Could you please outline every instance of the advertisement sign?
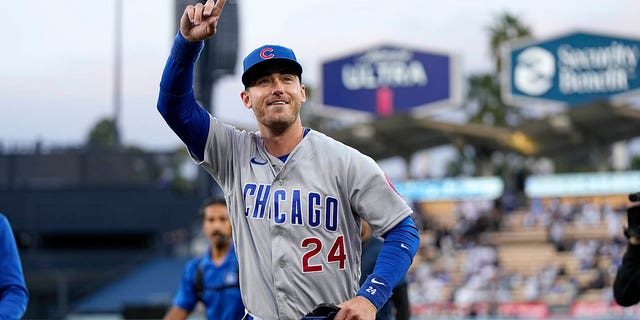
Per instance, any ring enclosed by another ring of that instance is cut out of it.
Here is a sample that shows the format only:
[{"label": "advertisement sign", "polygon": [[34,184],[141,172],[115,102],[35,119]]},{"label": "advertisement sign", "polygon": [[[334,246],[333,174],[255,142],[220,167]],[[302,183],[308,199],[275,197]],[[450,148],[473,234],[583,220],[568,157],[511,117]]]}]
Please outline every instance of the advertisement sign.
[{"label": "advertisement sign", "polygon": [[623,172],[574,173],[530,176],[525,180],[525,194],[530,198],[539,198],[569,196],[619,195],[637,192],[640,187],[640,171],[627,171]]},{"label": "advertisement sign", "polygon": [[471,177],[467,178],[452,178],[421,180],[413,180],[397,182],[392,182],[398,193],[407,201],[434,201],[475,199],[492,200],[499,198],[504,193],[504,182],[498,177]]},{"label": "advertisement sign", "polygon": [[517,105],[529,103],[533,100],[561,104],[571,107],[638,90],[640,86],[639,62],[640,56],[640,40],[581,32],[577,32],[541,41],[528,42],[520,45],[509,45],[503,48],[502,56],[504,63],[502,72],[503,98],[507,104]]},{"label": "advertisement sign", "polygon": [[322,66],[322,90],[323,104],[326,105],[385,116],[398,112],[407,111],[417,107],[438,103],[456,103],[459,99],[458,80],[454,74],[455,65],[451,56],[445,54],[415,50],[397,46],[382,45],[324,62]]}]

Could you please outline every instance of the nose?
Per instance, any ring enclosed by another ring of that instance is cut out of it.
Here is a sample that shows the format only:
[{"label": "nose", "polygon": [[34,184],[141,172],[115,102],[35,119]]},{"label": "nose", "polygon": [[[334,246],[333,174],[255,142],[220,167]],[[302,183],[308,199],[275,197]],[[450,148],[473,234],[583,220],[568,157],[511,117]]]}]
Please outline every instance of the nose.
[{"label": "nose", "polygon": [[212,223],[212,229],[213,229],[217,231],[222,229],[223,227],[223,222],[220,221],[216,221]]},{"label": "nose", "polygon": [[280,80],[277,79],[273,81],[273,94],[278,95],[284,94],[283,93],[283,89],[282,84]]}]

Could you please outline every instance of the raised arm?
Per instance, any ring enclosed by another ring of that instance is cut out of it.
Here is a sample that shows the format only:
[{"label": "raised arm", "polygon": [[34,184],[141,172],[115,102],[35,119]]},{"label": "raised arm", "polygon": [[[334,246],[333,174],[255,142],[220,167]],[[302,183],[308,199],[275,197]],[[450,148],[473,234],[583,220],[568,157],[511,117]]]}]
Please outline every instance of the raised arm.
[{"label": "raised arm", "polygon": [[226,0],[208,0],[205,4],[199,3],[194,6],[190,5],[186,7],[180,22],[180,32],[176,35],[171,52],[164,69],[160,85],[160,91],[157,106],[158,110],[171,128],[185,144],[193,155],[200,160],[204,160],[204,150],[208,133],[210,121],[208,112],[197,103],[193,90],[193,82],[194,66],[204,45],[203,40],[215,36],[219,19]]}]

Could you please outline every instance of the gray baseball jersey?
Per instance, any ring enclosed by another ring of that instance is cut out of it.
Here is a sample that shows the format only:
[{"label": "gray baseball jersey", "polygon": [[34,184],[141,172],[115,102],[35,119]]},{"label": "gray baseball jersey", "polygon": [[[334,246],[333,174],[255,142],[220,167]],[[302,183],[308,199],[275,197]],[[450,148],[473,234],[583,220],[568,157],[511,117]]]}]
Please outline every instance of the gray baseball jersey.
[{"label": "gray baseball jersey", "polygon": [[383,234],[412,213],[411,209],[390,185],[384,173],[371,158],[321,133],[311,130],[295,148],[284,162],[268,153],[258,132],[240,131],[212,117],[203,161],[193,159],[209,172],[225,193],[233,227],[233,237],[240,267],[240,286],[245,306],[250,313],[263,319],[299,319],[318,304],[325,302],[340,303],[354,297],[359,287],[361,247],[360,228],[360,217],[369,222],[376,234]]}]

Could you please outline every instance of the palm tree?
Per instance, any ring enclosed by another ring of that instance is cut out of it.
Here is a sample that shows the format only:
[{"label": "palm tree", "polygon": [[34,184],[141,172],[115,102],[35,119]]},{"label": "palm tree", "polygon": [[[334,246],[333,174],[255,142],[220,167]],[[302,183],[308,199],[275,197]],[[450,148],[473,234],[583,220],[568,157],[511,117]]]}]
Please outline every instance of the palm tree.
[{"label": "palm tree", "polygon": [[[505,104],[501,98],[500,72],[502,67],[501,48],[505,43],[519,38],[531,36],[530,28],[522,24],[518,18],[511,14],[505,13],[498,17],[493,25],[489,26],[491,56],[494,60],[495,72],[491,73],[471,75],[467,80],[469,89],[466,99],[465,107],[469,115],[469,122],[480,123],[487,125],[507,127],[518,125],[522,116],[520,110],[516,107]],[[490,160],[494,150],[482,148],[473,152],[476,170],[475,174],[484,175],[494,174],[500,172],[507,173],[511,170],[507,168],[493,168],[493,172],[486,172],[486,168],[491,168]],[[462,147],[460,149],[460,159],[464,159]]]},{"label": "palm tree", "polygon": [[471,115],[470,121],[482,123],[489,125],[501,126],[516,125],[520,117],[520,113],[518,109],[512,106],[507,105],[502,101],[501,96],[500,74],[502,66],[502,60],[500,52],[503,45],[508,42],[519,38],[532,36],[530,29],[522,24],[519,19],[508,13],[503,13],[493,25],[488,28],[490,35],[490,45],[491,53],[496,69],[494,73],[473,75],[468,78],[468,83],[469,91],[467,97],[467,110],[471,109],[476,113]]},{"label": "palm tree", "polygon": [[491,57],[495,60],[496,72],[499,74],[502,70],[501,48],[506,43],[513,40],[521,38],[530,37],[531,33],[529,27],[523,25],[518,18],[508,13],[503,13],[489,29],[491,35],[490,39]]}]

